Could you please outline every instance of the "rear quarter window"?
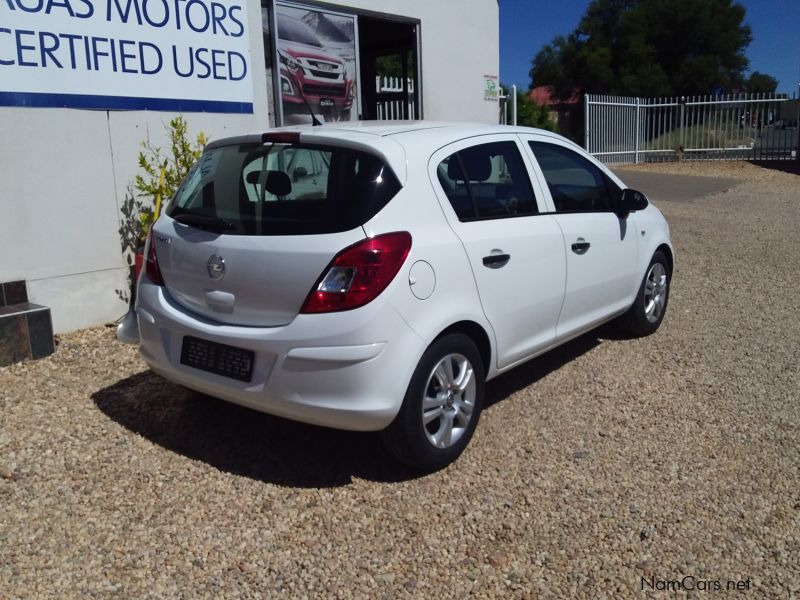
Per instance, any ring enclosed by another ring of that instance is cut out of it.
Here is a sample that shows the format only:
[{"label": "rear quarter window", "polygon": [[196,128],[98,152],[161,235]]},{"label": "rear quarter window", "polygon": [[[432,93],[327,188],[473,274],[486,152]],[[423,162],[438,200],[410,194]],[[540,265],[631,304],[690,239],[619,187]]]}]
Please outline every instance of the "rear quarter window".
[{"label": "rear quarter window", "polygon": [[[215,148],[204,153],[200,160],[190,172],[168,206],[167,215],[180,221],[182,214],[224,223],[221,233],[245,235],[295,235],[333,233],[350,230],[362,225],[380,211],[397,193],[401,187],[394,173],[380,158],[368,153],[341,148],[309,146],[294,144],[245,144]],[[191,225],[191,219],[183,219]]]}]

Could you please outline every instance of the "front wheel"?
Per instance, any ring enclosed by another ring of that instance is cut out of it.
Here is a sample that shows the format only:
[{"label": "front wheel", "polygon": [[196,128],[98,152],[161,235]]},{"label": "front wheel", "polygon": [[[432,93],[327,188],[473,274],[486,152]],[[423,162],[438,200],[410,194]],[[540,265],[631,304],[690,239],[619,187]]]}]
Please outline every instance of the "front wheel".
[{"label": "front wheel", "polygon": [[663,252],[659,250],[654,253],[632,306],[620,319],[620,325],[629,333],[638,337],[643,337],[654,333],[659,327],[665,315],[668,303],[671,274],[668,260]]},{"label": "front wheel", "polygon": [[451,334],[437,340],[426,350],[413,374],[399,413],[393,422],[382,434],[385,447],[399,461],[428,472],[441,469],[458,458],[470,441],[482,410],[484,390],[484,367],[479,353],[473,341],[464,334]]}]

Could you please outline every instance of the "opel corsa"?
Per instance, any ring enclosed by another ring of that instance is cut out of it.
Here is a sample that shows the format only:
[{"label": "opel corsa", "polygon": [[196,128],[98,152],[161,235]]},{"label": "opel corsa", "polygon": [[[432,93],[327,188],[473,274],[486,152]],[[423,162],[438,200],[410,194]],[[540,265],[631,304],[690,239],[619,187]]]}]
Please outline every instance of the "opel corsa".
[{"label": "opel corsa", "polygon": [[153,228],[147,245],[145,270],[138,283],[137,310],[142,355],[155,372],[186,387],[257,410],[308,423],[350,430],[381,431],[387,450],[399,460],[424,470],[440,469],[457,458],[471,440],[483,406],[484,382],[611,319],[635,337],[655,333],[666,313],[674,257],[667,224],[659,210],[574,143],[554,134],[529,128],[422,122],[289,127],[210,143]]}]

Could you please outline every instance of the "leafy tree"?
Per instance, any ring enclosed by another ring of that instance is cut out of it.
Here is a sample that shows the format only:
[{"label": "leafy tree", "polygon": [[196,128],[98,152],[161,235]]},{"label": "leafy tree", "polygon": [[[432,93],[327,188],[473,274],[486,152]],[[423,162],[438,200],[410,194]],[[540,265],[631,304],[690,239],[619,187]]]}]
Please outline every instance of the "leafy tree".
[{"label": "leafy tree", "polygon": [[772,93],[776,91],[778,82],[775,78],[767,74],[762,73],[758,71],[754,71],[744,82],[744,86],[747,92],[758,93]]},{"label": "leafy tree", "polygon": [[[527,93],[517,90],[517,124],[521,126],[534,127],[556,132],[558,128],[555,122],[551,119],[549,107],[533,102]],[[511,87],[501,83],[502,93],[507,96],[511,93]]]},{"label": "leafy tree", "polygon": [[643,96],[682,95],[710,91],[716,84],[728,88],[742,79],[748,64],[744,51],[752,39],[751,30],[744,22],[745,8],[732,0],[593,0],[575,30],[567,36],[559,36],[541,49],[533,59],[530,74],[533,86],[552,85],[558,97],[565,98],[576,88],[587,92]]},{"label": "leafy tree", "polygon": [[557,131],[558,127],[551,117],[549,107],[544,105],[540,105],[531,100],[527,94],[517,91],[517,121],[519,125],[539,128],[551,131]]},{"label": "leafy tree", "polygon": [[[376,58],[376,74],[381,76],[394,77],[403,77],[402,60],[402,56],[398,53],[394,54],[380,56]],[[406,55],[407,66],[406,77],[412,77],[414,70],[414,53],[409,51]]]}]

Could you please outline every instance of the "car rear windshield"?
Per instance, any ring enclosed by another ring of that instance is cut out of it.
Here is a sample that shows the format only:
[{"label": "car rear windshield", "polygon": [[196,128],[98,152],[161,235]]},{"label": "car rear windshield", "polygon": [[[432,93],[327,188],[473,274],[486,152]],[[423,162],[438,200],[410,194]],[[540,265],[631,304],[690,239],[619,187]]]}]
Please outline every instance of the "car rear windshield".
[{"label": "car rear windshield", "polygon": [[401,187],[394,173],[380,158],[365,152],[335,147],[324,147],[295,144],[264,144],[256,143],[214,148],[206,151],[189,173],[167,208],[167,215],[182,223],[227,234],[250,235],[299,235],[333,233],[350,230],[364,224],[387,204]]}]

